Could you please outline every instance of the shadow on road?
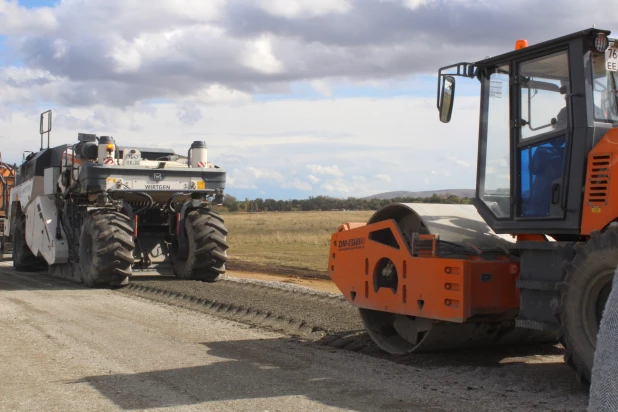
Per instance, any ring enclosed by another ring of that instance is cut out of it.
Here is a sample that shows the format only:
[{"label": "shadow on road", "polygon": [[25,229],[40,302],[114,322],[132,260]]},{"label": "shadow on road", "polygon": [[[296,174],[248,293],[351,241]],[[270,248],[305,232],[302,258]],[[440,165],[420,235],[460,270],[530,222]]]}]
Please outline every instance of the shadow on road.
[{"label": "shadow on road", "polygon": [[[74,281],[49,275],[47,270],[28,272],[21,272],[14,269],[11,262],[0,262],[0,291],[29,290],[67,290],[88,289],[81,284]],[[153,271],[145,272],[138,271],[132,276],[131,282],[137,283],[147,281],[175,281],[179,280],[172,274],[165,273],[161,274]],[[109,286],[102,286],[97,289],[109,289]]]},{"label": "shadow on road", "polygon": [[555,356],[560,359],[564,354],[564,349],[561,345],[545,343],[541,344],[509,345],[500,345],[484,347],[447,350],[437,352],[415,353],[400,355],[391,355],[379,349],[364,330],[345,333],[330,334],[317,341],[318,343],[354,351],[402,364],[410,365],[420,368],[429,368],[439,366],[447,366],[456,367],[463,366],[478,367],[482,366],[487,367],[500,368],[524,362],[524,358],[548,356]]},{"label": "shadow on road", "polygon": [[227,401],[226,408],[248,410],[246,403],[236,404],[232,402],[244,400],[255,403],[255,410],[269,409],[275,403],[281,410],[294,410],[294,400],[270,400],[268,405],[264,399],[282,397],[302,397],[327,406],[358,411],[447,411],[449,402],[456,401],[464,394],[470,399],[476,396],[491,396],[491,408],[478,410],[508,410],[514,400],[510,393],[530,392],[532,398],[538,395],[540,406],[544,399],[565,396],[585,396],[585,391],[568,376],[572,376],[569,368],[560,362],[555,363],[507,365],[502,368],[464,367],[454,372],[452,366],[421,369],[396,367],[400,373],[395,373],[384,363],[365,365],[369,358],[359,357],[355,359],[332,355],[336,350],[309,350],[304,344],[282,339],[213,342],[205,344],[209,358],[204,365],[138,373],[91,376],[69,383],[87,383],[122,409],[129,410],[195,405],[207,402]]},{"label": "shadow on road", "polygon": [[17,271],[11,266],[6,265],[0,265],[0,291],[36,290],[70,290],[85,289],[82,285],[68,280],[51,277],[47,271],[27,272],[21,272]]}]

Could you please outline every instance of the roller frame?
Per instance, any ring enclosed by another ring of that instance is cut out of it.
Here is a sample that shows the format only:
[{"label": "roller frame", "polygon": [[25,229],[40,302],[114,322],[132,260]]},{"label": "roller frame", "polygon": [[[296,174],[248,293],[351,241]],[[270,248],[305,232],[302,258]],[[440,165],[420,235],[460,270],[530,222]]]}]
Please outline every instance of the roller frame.
[{"label": "roller frame", "polygon": [[[473,317],[515,318],[519,307],[519,294],[516,284],[519,272],[518,262],[506,254],[492,256],[490,260],[475,256],[454,259],[431,255],[431,251],[418,251],[417,256],[413,255],[397,223],[391,219],[365,225],[357,224],[350,230],[350,224],[345,225],[331,237],[329,274],[349,302],[357,307],[451,322],[463,323]],[[440,239],[477,248],[509,244],[507,240],[493,234],[490,229],[479,220],[474,219],[474,207],[447,208],[450,213],[439,216],[434,212],[430,219],[421,217],[422,226],[430,231],[439,227],[451,229],[440,232]],[[375,272],[377,263],[384,258],[390,259],[395,265],[398,276],[398,286],[396,290],[384,287],[377,289]],[[370,234],[382,230],[390,230],[394,237],[397,248],[370,239]],[[412,213],[419,213],[417,205],[401,204],[399,208],[406,208]],[[454,220],[460,222],[459,226],[452,224]]]},{"label": "roller frame", "polygon": [[[516,283],[519,277],[519,261],[508,252],[514,244],[507,236],[496,235],[482,220],[472,205],[436,205],[392,204],[376,212],[367,223],[345,223],[331,237],[329,274],[350,304],[359,308],[365,327],[374,341],[385,351],[395,354],[456,349],[470,347],[547,342],[555,341],[553,334],[515,328],[515,320],[519,311],[519,291]],[[391,260],[397,275],[397,285],[378,286],[380,270],[385,267],[383,259]],[[465,246],[472,254],[445,257],[440,246],[440,240]],[[392,232],[392,237],[383,233]]]}]

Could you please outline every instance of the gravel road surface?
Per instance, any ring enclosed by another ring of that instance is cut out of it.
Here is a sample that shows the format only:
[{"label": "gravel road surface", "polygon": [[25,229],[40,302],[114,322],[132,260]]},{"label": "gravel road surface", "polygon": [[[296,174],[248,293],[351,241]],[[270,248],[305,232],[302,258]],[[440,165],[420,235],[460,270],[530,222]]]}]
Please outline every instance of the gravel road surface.
[{"label": "gravel road surface", "polygon": [[[346,410],[359,411],[531,411],[580,411],[586,409],[587,391],[576,382],[555,348],[546,346],[523,349],[467,351],[462,353],[421,355],[393,358],[334,348],[328,337],[346,332],[362,340],[353,311],[303,316],[314,312],[314,308],[324,308],[325,313],[335,311],[341,304],[334,298],[295,291],[284,285],[285,292],[278,291],[275,285],[254,285],[250,282],[229,281],[212,284],[145,279],[134,283],[142,286],[121,290],[89,289],[41,274],[16,273],[7,262],[0,264],[0,410],[125,410],[296,411]],[[292,305],[289,314],[306,322],[307,336],[316,335],[314,339],[275,332],[278,323],[289,322],[281,312],[284,305]],[[266,320],[259,314],[271,314],[273,328],[255,327]],[[175,292],[161,293],[165,288],[176,288]],[[230,319],[234,314],[241,322]],[[254,308],[261,302],[263,309]],[[320,322],[319,328],[310,325]]]}]

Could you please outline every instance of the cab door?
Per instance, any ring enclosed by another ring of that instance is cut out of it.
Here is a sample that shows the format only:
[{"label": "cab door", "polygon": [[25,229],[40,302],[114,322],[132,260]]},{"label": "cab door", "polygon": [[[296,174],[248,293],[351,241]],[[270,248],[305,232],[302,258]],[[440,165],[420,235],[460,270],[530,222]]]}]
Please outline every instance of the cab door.
[{"label": "cab door", "polygon": [[562,205],[562,200],[565,195],[565,179],[567,160],[567,146],[570,142],[569,127],[568,99],[571,89],[568,49],[564,49],[553,53],[520,61],[515,64],[516,117],[513,122],[514,160],[517,172],[514,177],[515,213],[515,220],[564,219],[565,211]]}]

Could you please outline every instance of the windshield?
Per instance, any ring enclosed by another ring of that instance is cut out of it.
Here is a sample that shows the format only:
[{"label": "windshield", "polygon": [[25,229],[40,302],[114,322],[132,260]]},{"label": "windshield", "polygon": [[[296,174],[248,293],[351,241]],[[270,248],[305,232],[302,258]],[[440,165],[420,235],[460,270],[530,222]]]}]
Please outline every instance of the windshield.
[{"label": "windshield", "polygon": [[498,218],[510,217],[510,177],[509,124],[510,97],[509,92],[510,69],[507,64],[496,69],[484,82],[483,86],[486,91],[487,109],[485,157],[485,167],[479,175],[479,196]]},{"label": "windshield", "polygon": [[618,121],[618,113],[616,101],[616,86],[618,79],[618,73],[606,70],[605,65],[605,53],[592,53],[593,84],[594,106],[595,119],[599,121],[612,122]]}]

